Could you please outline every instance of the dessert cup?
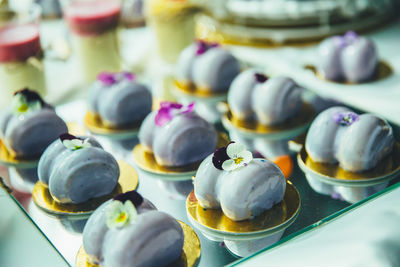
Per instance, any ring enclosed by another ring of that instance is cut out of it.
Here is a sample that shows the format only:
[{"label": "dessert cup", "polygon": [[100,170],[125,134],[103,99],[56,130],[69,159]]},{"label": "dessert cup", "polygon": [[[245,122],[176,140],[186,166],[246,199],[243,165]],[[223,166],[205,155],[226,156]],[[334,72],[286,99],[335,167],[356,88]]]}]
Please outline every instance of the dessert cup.
[{"label": "dessert cup", "polygon": [[386,188],[390,181],[400,174],[400,144],[396,142],[391,153],[379,162],[377,166],[370,170],[358,173],[343,170],[338,164],[324,163],[318,163],[313,161],[307,153],[304,146],[298,154],[297,159],[299,166],[304,173],[309,184],[315,191],[321,194],[328,195],[341,198],[350,203],[356,203]]},{"label": "dessert cup", "polygon": [[287,182],[285,194],[282,202],[275,205],[270,209],[262,213],[254,218],[242,221],[233,221],[224,215],[221,209],[205,209],[200,206],[193,191],[187,198],[186,205],[187,216],[194,227],[198,230],[207,238],[212,241],[225,243],[229,251],[240,257],[246,257],[260,250],[273,244],[279,240],[284,232],[295,220],[299,213],[301,203],[300,196],[296,188],[289,182]]},{"label": "dessert cup", "polygon": [[80,204],[58,203],[51,195],[47,186],[39,180],[34,186],[32,194],[32,198],[36,206],[43,211],[51,215],[58,217],[75,216],[87,218],[99,205],[116,195],[122,193],[136,189],[139,183],[137,171],[129,164],[123,161],[117,161],[120,170],[120,174],[117,185],[111,194],[96,198],[90,200]]},{"label": "dessert cup", "polygon": [[145,2],[145,12],[146,20],[154,30],[157,42],[157,47],[160,57],[167,62],[174,63],[182,50],[194,41],[195,37],[195,15],[200,9],[189,1],[175,1],[153,0]]},{"label": "dessert cup", "polygon": [[223,108],[227,111],[222,118],[222,123],[229,133],[231,139],[236,140],[244,144],[251,149],[260,152],[265,157],[273,159],[279,156],[285,155],[290,153],[288,142],[306,131],[315,115],[314,109],[308,103],[303,103],[302,107],[296,116],[282,123],[272,126],[266,126],[254,121],[241,120],[233,116],[227,105]]},{"label": "dessert cup", "polygon": [[18,13],[11,10],[5,9],[0,10],[0,12],[7,12],[6,21],[1,23],[0,30],[0,78],[1,82],[0,89],[1,94],[0,101],[0,107],[3,108],[11,99],[12,93],[25,87],[29,87],[36,91],[43,96],[46,94],[46,86],[42,52],[42,48],[40,42],[39,26],[40,12],[40,6],[33,4],[23,12]]},{"label": "dessert cup", "polygon": [[[180,221],[178,221],[182,228],[184,235],[184,242],[181,257],[175,262],[170,265],[173,266],[180,266],[191,267],[196,266],[201,254],[201,248],[200,241],[197,235],[193,229],[188,225]],[[79,250],[76,259],[76,266],[79,267],[102,267],[96,264],[90,263],[89,259],[87,254],[82,246]]]},{"label": "dessert cup", "polygon": [[121,4],[119,0],[92,0],[88,1],[76,0],[67,0],[62,1],[63,7],[63,15],[68,25],[70,32],[72,47],[78,61],[79,69],[82,74],[82,79],[84,83],[89,83],[94,80],[99,73],[103,71],[119,71],[121,67],[121,60],[119,52],[119,46],[117,34],[117,29],[121,8]]}]

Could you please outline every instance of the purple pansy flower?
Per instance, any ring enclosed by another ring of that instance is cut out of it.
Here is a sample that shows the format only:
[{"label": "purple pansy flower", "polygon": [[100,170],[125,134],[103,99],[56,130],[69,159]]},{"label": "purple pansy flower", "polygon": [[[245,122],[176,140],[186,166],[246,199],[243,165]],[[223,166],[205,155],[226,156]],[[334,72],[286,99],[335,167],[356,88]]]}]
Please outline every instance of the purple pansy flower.
[{"label": "purple pansy flower", "polygon": [[357,33],[353,31],[348,31],[342,36],[335,36],[333,37],[335,41],[339,46],[343,48],[349,45],[355,41],[359,39],[359,37]]},{"label": "purple pansy flower", "polygon": [[266,75],[259,73],[255,73],[254,75],[257,82],[259,83],[263,83],[268,80],[268,77]]},{"label": "purple pansy flower", "polygon": [[358,120],[359,118],[359,117],[356,113],[352,112],[338,112],[333,114],[333,119],[335,122],[336,123],[344,126],[348,126],[352,124]]},{"label": "purple pansy flower", "polygon": [[203,54],[211,48],[217,47],[220,45],[217,43],[208,43],[202,40],[198,40],[200,41],[196,41],[197,46],[196,55],[201,55]]},{"label": "purple pansy flower", "polygon": [[167,102],[161,102],[159,111],[158,112],[155,117],[155,122],[157,126],[162,126],[172,120],[174,116],[182,114],[187,114],[193,112],[194,108],[194,102],[190,103],[188,106],[184,106],[181,104],[173,102],[169,102],[165,101]]},{"label": "purple pansy flower", "polygon": [[125,193],[120,194],[114,197],[113,200],[119,201],[123,203],[124,203],[129,200],[133,203],[133,204],[137,209],[143,202],[143,198],[136,190],[132,190]]},{"label": "purple pansy flower", "polygon": [[99,80],[103,85],[110,86],[114,84],[123,80],[133,81],[135,77],[135,76],[133,73],[127,72],[111,73],[113,72],[102,72],[97,76],[97,80]]}]

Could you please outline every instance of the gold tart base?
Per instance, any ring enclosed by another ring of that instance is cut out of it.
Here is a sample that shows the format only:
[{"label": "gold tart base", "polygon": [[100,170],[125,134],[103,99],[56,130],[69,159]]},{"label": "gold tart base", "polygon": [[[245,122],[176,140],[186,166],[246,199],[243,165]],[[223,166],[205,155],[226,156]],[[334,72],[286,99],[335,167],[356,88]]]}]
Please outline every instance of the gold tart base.
[{"label": "gold tart base", "polygon": [[[182,228],[184,235],[184,241],[183,250],[181,255],[179,259],[169,265],[169,267],[191,267],[195,266],[200,257],[201,253],[201,245],[198,236],[192,228],[186,224],[178,220]],[[78,252],[76,259],[76,267],[101,267],[100,265],[94,264],[89,262],[87,254],[82,245]]]},{"label": "gold tart base", "polygon": [[301,205],[300,196],[296,188],[288,181],[286,185],[286,189],[284,197],[282,201],[253,219],[240,221],[234,221],[225,216],[221,209],[205,209],[200,206],[193,190],[189,195],[186,202],[186,207],[188,216],[204,229],[213,233],[222,235],[222,237],[231,235],[240,236],[238,235],[249,236],[264,235],[276,232],[287,227],[292,223],[297,216]]},{"label": "gold tart base", "polygon": [[333,83],[348,85],[356,85],[369,83],[378,81],[383,80],[387,78],[392,75],[393,75],[393,70],[391,66],[387,63],[383,61],[379,61],[378,63],[377,70],[375,76],[371,80],[358,83],[354,83],[346,81],[339,81],[329,80],[324,77],[320,72],[319,74],[317,67],[313,65],[305,65],[304,68],[313,72],[316,77],[321,80]]},{"label": "gold tart base", "polygon": [[381,160],[375,168],[362,172],[350,172],[343,169],[338,164],[314,162],[307,153],[304,147],[302,148],[297,157],[299,165],[303,170],[305,172],[311,172],[317,175],[316,177],[329,184],[348,185],[357,185],[364,186],[377,184],[393,178],[396,174],[400,172],[400,143],[395,142],[392,152],[388,156]]},{"label": "gold tart base", "polygon": [[182,82],[183,81],[174,80],[175,89],[179,91],[181,93],[192,97],[201,99],[206,98],[216,98],[221,99],[218,101],[221,101],[227,98],[227,94],[228,88],[223,92],[214,92],[209,88],[205,88],[197,87],[195,84]]},{"label": "gold tart base", "polygon": [[118,194],[136,189],[138,185],[138,175],[135,169],[127,163],[119,160],[118,163],[120,170],[120,175],[117,186],[111,194],[101,197],[93,199],[81,204],[66,204],[60,203],[54,200],[50,193],[47,185],[39,181],[35,185],[32,194],[32,198],[36,206],[47,213],[57,216],[85,216],[89,215],[99,206],[104,202]]},{"label": "gold tart base", "polygon": [[[194,175],[201,162],[199,162],[183,166],[178,167],[174,167],[162,166],[157,163],[155,157],[153,153],[146,150],[143,145],[138,144],[133,148],[133,153],[134,161],[139,168],[149,173],[164,176],[165,179],[179,181],[191,179],[191,176]],[[224,133],[218,132],[218,139],[217,148],[225,146],[230,142],[229,137]]]},{"label": "gold tart base", "polygon": [[[17,157],[15,152],[7,149],[7,147],[6,147],[3,139],[0,139],[0,164],[3,165],[10,167],[25,168],[33,168],[37,166],[40,157],[31,159],[26,159]],[[77,136],[84,135],[85,135],[85,129],[78,124],[74,122],[68,122],[67,125],[69,133],[70,133]]]},{"label": "gold tart base", "polygon": [[125,139],[131,137],[135,137],[138,133],[140,127],[140,123],[124,128],[116,128],[110,127],[107,123],[103,122],[98,114],[94,114],[90,112],[87,112],[84,118],[84,123],[86,128],[92,133],[96,135],[107,136],[105,137],[116,139]]},{"label": "gold tart base", "polygon": [[315,112],[313,108],[310,104],[303,103],[301,108],[297,115],[289,119],[283,123],[271,126],[262,125],[256,121],[246,120],[242,120],[235,117],[232,113],[228,107],[228,109],[225,115],[223,115],[222,120],[223,125],[229,130],[236,130],[250,137],[261,137],[274,139],[279,140],[288,138],[292,138],[298,135],[306,130],[312,121],[315,116]]}]

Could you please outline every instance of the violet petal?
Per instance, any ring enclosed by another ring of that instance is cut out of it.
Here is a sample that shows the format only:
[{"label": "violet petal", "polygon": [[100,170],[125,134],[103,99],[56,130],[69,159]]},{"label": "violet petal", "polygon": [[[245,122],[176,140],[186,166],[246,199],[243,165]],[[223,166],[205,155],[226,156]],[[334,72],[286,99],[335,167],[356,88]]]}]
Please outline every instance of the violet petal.
[{"label": "violet petal", "polygon": [[254,75],[257,82],[259,83],[263,83],[268,80],[268,77],[266,75],[259,73],[255,73]]},{"label": "violet petal", "polygon": [[143,198],[136,190],[132,190],[122,194],[120,194],[114,197],[113,199],[121,202],[124,203],[128,200],[130,200],[137,209],[141,204],[142,204],[144,199]]},{"label": "violet petal", "polygon": [[217,169],[222,170],[223,170],[222,166],[223,162],[229,159],[231,159],[230,158],[227,153],[227,147],[230,144],[235,142],[230,142],[227,146],[217,149],[214,153],[212,159],[213,164]]},{"label": "violet petal", "polygon": [[19,94],[23,95],[28,103],[30,102],[39,101],[43,106],[44,102],[43,99],[41,97],[38,93],[27,88],[25,88],[15,92],[14,95],[14,96],[18,94]]},{"label": "violet petal", "polygon": [[107,72],[102,72],[97,76],[97,80],[98,80],[104,84],[104,85],[109,86],[115,84],[117,82],[113,73]]},{"label": "violet petal", "polygon": [[59,136],[59,137],[62,143],[64,140],[66,140],[81,139],[77,137],[68,133],[64,133]]},{"label": "violet petal", "polygon": [[155,117],[155,122],[157,126],[162,126],[171,120],[172,120],[171,109],[169,108],[161,108],[158,112]]}]

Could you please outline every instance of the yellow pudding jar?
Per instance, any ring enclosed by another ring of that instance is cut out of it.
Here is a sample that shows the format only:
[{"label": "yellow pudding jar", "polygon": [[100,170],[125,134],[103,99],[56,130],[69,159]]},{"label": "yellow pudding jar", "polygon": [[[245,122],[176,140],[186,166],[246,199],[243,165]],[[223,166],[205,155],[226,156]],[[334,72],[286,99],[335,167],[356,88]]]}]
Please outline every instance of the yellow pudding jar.
[{"label": "yellow pudding jar", "polygon": [[93,81],[99,73],[105,71],[116,72],[121,69],[121,59],[119,51],[119,47],[117,31],[121,9],[121,4],[119,0],[66,0],[62,2],[63,4],[63,15],[68,25],[70,32],[72,48],[77,60],[82,79],[84,83],[89,83]]},{"label": "yellow pudding jar", "polygon": [[181,0],[149,0],[145,2],[145,12],[146,20],[153,29],[157,40],[157,47],[160,57],[167,62],[174,63],[182,50],[193,42],[195,38],[195,14],[201,10],[193,1]]}]

